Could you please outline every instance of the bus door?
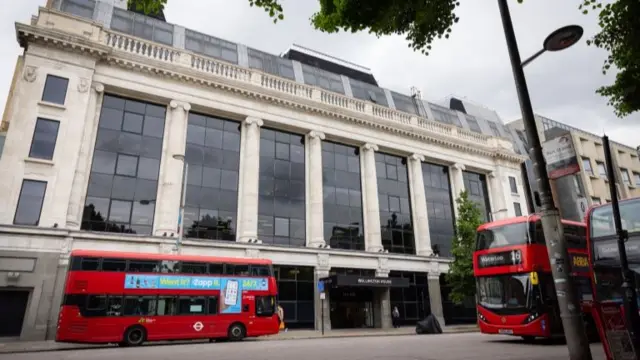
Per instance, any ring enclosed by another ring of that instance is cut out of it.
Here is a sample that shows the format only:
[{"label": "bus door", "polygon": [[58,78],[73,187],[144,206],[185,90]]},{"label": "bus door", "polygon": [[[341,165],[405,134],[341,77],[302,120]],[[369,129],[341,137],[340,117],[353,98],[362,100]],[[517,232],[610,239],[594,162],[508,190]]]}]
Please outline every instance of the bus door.
[{"label": "bus door", "polygon": [[540,286],[543,308],[548,316],[548,323],[546,325],[549,329],[551,335],[563,335],[563,329],[558,302],[552,275],[550,274],[545,274],[543,275],[539,275],[540,279]]}]

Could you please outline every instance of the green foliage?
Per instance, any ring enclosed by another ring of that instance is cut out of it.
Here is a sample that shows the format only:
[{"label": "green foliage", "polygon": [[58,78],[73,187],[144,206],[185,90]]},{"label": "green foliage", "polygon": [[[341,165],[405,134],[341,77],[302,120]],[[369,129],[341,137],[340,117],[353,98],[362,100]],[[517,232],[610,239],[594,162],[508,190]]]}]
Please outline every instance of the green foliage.
[{"label": "green foliage", "polygon": [[447,275],[447,279],[452,288],[448,298],[455,303],[462,303],[465,299],[475,296],[476,289],[473,271],[473,253],[475,248],[476,236],[476,230],[482,223],[481,211],[476,203],[469,199],[468,194],[465,190],[456,201],[458,212],[456,222],[456,235],[453,240],[452,245],[452,249],[453,261],[450,265],[449,272]]},{"label": "green foliage", "polygon": [[[454,25],[459,19],[454,12],[460,4],[459,0],[318,0],[321,9],[309,19],[316,29],[329,33],[344,31],[356,32],[367,31],[378,36],[397,34],[406,36],[409,47],[426,55],[432,50],[432,42],[437,38],[448,38]],[[615,83],[596,89],[597,93],[608,98],[617,115],[621,117],[640,110],[640,15],[640,0],[582,0],[579,10],[585,13],[592,11],[599,11],[599,24],[602,30],[587,42],[608,52],[608,56],[603,66],[603,71],[607,73],[612,67],[618,70]],[[284,19],[283,9],[279,0],[248,0],[250,5],[263,8],[275,22]],[[167,0],[128,0],[130,4],[147,14],[153,14],[163,8]],[[516,0],[521,4],[524,0]]]},{"label": "green foliage", "polygon": [[612,67],[617,68],[618,72],[614,83],[597,89],[597,93],[609,99],[609,105],[613,106],[617,116],[622,117],[630,114],[640,109],[640,0],[624,0],[610,1],[604,6],[602,0],[583,0],[580,9],[585,15],[590,11],[599,11],[599,25],[602,30],[586,43],[608,51],[608,55],[603,66],[603,73],[607,73]]},{"label": "green foliage", "polygon": [[163,10],[168,0],[128,0],[128,8],[151,16],[157,15],[161,11]]}]

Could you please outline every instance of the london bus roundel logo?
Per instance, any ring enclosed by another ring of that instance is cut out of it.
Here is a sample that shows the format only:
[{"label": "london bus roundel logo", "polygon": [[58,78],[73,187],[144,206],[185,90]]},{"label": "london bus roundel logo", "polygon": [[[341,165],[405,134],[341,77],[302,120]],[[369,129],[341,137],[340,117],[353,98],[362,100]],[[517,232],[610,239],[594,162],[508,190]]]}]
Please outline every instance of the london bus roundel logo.
[{"label": "london bus roundel logo", "polygon": [[200,331],[204,328],[203,324],[199,321],[197,322],[193,325],[194,330],[199,332]]}]

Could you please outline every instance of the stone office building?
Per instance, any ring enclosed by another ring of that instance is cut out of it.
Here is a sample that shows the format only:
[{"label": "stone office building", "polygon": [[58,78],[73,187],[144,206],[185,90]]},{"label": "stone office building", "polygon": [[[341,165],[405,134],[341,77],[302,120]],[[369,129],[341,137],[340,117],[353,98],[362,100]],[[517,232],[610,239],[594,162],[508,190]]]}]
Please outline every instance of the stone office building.
[{"label": "stone office building", "polygon": [[[519,166],[523,159],[506,139],[472,132],[459,125],[462,114],[378,86],[370,70],[296,46],[279,57],[125,10],[123,1],[57,0],[40,9],[29,23],[16,23],[17,40],[23,48],[2,128],[7,129],[0,170],[0,306],[12,309],[0,326],[0,336],[34,340],[53,337],[69,253],[72,249],[88,249],[170,253],[175,242],[184,167],[180,154],[188,164],[183,253],[272,259],[278,276],[279,298],[289,327],[319,327],[321,310],[317,282],[322,278],[336,279],[326,288],[325,321],[328,327],[389,327],[391,307],[400,308],[402,323],[410,325],[430,312],[452,323],[460,320],[446,300],[446,287],[441,288],[441,274],[447,273],[455,215],[454,198],[464,189],[469,190],[487,219],[514,216],[513,204],[522,192]],[[359,275],[361,282],[347,283]]]}]

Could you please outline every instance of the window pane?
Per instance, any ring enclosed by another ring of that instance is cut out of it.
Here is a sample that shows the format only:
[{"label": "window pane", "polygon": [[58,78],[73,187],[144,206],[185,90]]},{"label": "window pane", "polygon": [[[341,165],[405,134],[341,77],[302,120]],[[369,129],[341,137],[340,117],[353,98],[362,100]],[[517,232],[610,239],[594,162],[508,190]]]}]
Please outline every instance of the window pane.
[{"label": "window pane", "polygon": [[57,121],[42,119],[38,118],[36,124],[33,139],[30,151],[29,157],[50,160],[53,158],[54,151],[56,143],[59,126],[59,122]]},{"label": "window pane", "polygon": [[279,218],[275,218],[275,236],[281,236],[288,237],[289,235],[289,220],[287,219]]},{"label": "window pane", "polygon": [[137,172],[137,166],[138,158],[134,156],[131,156],[119,154],[118,156],[116,170],[116,174],[120,175],[129,176],[136,176]]},{"label": "window pane", "polygon": [[131,207],[131,202],[127,201],[112,200],[109,215],[109,220],[111,221],[123,223],[130,223]]},{"label": "window pane", "polygon": [[66,96],[68,84],[68,79],[52,75],[47,75],[44,89],[42,99],[44,101],[64,105]]},{"label": "window pane", "polygon": [[155,315],[156,311],[156,301],[155,297],[145,296],[141,296],[137,297],[133,296],[125,296],[124,305],[124,316],[151,316]]},{"label": "window pane", "polygon": [[30,225],[37,226],[39,222],[43,202],[47,183],[46,182],[29,180],[23,180],[23,182],[14,219],[14,224],[19,225]]}]

